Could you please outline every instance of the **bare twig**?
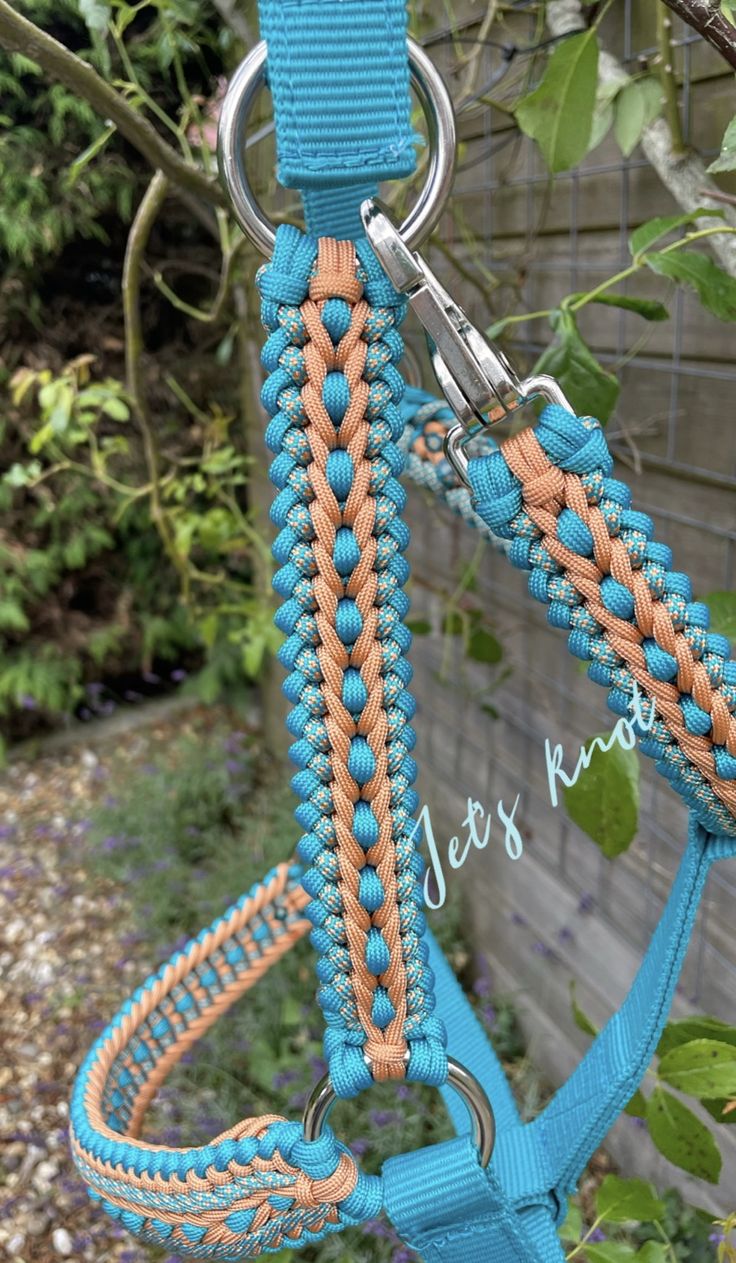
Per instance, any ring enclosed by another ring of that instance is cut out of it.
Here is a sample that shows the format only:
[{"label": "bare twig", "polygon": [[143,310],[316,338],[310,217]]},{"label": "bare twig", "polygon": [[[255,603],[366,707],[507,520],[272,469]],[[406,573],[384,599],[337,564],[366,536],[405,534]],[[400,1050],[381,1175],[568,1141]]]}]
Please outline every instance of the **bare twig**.
[{"label": "bare twig", "polygon": [[699,33],[732,67],[736,68],[736,28],[729,23],[721,12],[719,0],[661,0],[687,24]]},{"label": "bare twig", "polygon": [[126,370],[126,386],[133,412],[142,434],[144,451],[150,482],[151,516],[168,556],[181,578],[184,592],[187,593],[189,576],[185,560],[179,554],[162,506],[160,493],[161,479],[158,447],[153,424],[148,408],[142,366],[144,346],[140,301],[141,280],[145,253],[152,229],[169,192],[168,178],[160,171],[154,176],[137,210],[127,242],[123,273],[122,290],[125,330]]},{"label": "bare twig", "polygon": [[660,2],[657,6],[657,33],[659,49],[659,76],[664,99],[664,112],[672,139],[672,154],[682,155],[686,152],[678,97],[672,38],[672,21],[664,5]]},{"label": "bare twig", "polygon": [[736,195],[730,194],[719,190],[709,191],[701,189],[700,193],[705,196],[708,196],[711,200],[718,201],[730,206],[736,207]]},{"label": "bare twig", "polygon": [[[675,151],[670,127],[664,118],[658,118],[645,129],[641,143],[647,159],[674,200],[684,211],[691,212],[700,208],[714,208],[722,210],[726,222],[732,227],[736,227],[736,209],[723,204],[721,191],[708,175],[702,157],[692,149],[680,154]],[[580,0],[549,0],[546,12],[547,24],[551,33],[557,36],[578,31],[583,21],[583,12]],[[736,235],[727,234],[711,237],[709,244],[720,265],[732,276],[736,276]],[[629,81],[629,77],[614,56],[602,48],[599,60],[599,78],[602,84],[622,86]],[[697,228],[712,227],[712,222],[705,219],[696,221]]]},{"label": "bare twig", "polygon": [[164,141],[148,120],[130,106],[125,98],[108,85],[93,68],[58,41],[17,12],[4,0],[0,0],[0,45],[10,52],[18,52],[38,63],[44,71],[90,104],[102,119],[114,123],[118,130],[157,171],[163,172],[174,185],[219,206],[227,205],[224,192],[200,170],[187,162],[174,148]]}]

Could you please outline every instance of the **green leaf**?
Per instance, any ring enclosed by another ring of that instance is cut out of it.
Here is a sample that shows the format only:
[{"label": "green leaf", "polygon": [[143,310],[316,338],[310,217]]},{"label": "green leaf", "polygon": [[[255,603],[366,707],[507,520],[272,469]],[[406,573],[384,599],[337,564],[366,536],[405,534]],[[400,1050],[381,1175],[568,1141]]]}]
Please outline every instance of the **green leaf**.
[{"label": "green leaf", "polygon": [[460,611],[456,609],[450,609],[446,611],[443,620],[442,629],[443,635],[455,636],[464,634],[465,628],[465,622]]},{"label": "green leaf", "polygon": [[574,1022],[577,1027],[584,1033],[595,1037],[598,1033],[598,1029],[592,1021],[584,1012],[577,1002],[576,993],[576,985],[573,979],[570,984],[571,1009]]},{"label": "green leaf", "polygon": [[[632,311],[650,321],[660,321],[669,319],[669,313],[664,305],[658,301],[633,296],[603,293],[590,300],[591,302]],[[571,295],[567,302],[574,301],[587,296],[583,293]]]},{"label": "green leaf", "polygon": [[79,11],[89,31],[95,33],[101,33],[106,30],[110,17],[111,12],[110,5],[100,0],[79,0]]},{"label": "green leaf", "polygon": [[655,1145],[670,1162],[696,1177],[715,1184],[719,1180],[722,1162],[720,1153],[713,1137],[706,1125],[680,1100],[657,1086],[649,1099],[647,1117],[650,1135]]},{"label": "green leaf", "polygon": [[716,173],[736,170],[736,116],[729,124],[723,138],[721,152],[718,158],[711,163],[707,170],[711,173]]},{"label": "green leaf", "polygon": [[614,132],[618,143],[624,155],[629,156],[641,138],[645,129],[660,113],[662,106],[662,89],[657,80],[651,77],[630,81],[616,96]]},{"label": "green leaf", "polygon": [[672,1257],[669,1244],[660,1241],[650,1240],[645,1243],[639,1250],[636,1255],[637,1263],[667,1263]]},{"label": "green leaf", "polygon": [[115,420],[123,422],[128,420],[130,416],[130,411],[128,406],[123,399],[113,396],[107,398],[102,406],[102,412],[111,418]]},{"label": "green leaf", "polygon": [[[584,767],[575,784],[564,789],[565,806],[571,819],[596,842],[607,858],[612,859],[626,850],[636,835],[639,804],[639,763],[636,751],[632,749],[626,750],[616,742],[604,750],[598,743],[589,754],[589,766]],[[605,734],[597,738],[591,738],[592,742],[608,744],[611,734]]]},{"label": "green leaf", "polygon": [[427,635],[431,633],[432,629],[430,622],[423,619],[418,619],[414,620],[407,620],[406,625],[409,631],[414,635]]},{"label": "green leaf", "polygon": [[668,235],[679,227],[687,225],[702,217],[710,216],[723,218],[722,211],[706,208],[699,208],[691,212],[681,213],[671,216],[657,217],[647,221],[634,230],[629,239],[629,246],[631,254],[635,257],[646,251],[657,241]]},{"label": "green leaf", "polygon": [[698,1099],[730,1097],[736,1097],[736,1047],[727,1043],[707,1038],[692,1040],[673,1049],[662,1058],[658,1068],[660,1077],[671,1086]]},{"label": "green leaf", "polygon": [[0,629],[6,631],[17,631],[21,632],[28,631],[30,627],[28,619],[21,606],[15,601],[9,598],[0,600]]},{"label": "green leaf", "polygon": [[552,173],[569,170],[580,162],[588,150],[596,101],[598,54],[596,29],[592,28],[563,40],[551,54],[543,79],[537,88],[518,103],[515,114],[521,130],[537,142]]},{"label": "green leaf", "polygon": [[711,631],[727,636],[731,641],[736,641],[736,592],[730,591],[716,591],[706,595],[702,599],[709,608],[711,616]]},{"label": "green leaf", "polygon": [[596,1197],[596,1214],[611,1223],[622,1223],[634,1220],[644,1221],[658,1219],[664,1214],[664,1203],[658,1198],[652,1185],[643,1179],[623,1179],[611,1173],[605,1177],[598,1190]]},{"label": "green leaf", "polygon": [[33,461],[27,465],[23,465],[17,462],[8,469],[3,478],[6,485],[15,488],[19,488],[25,486],[39,476],[42,470],[41,462]]},{"label": "green leaf", "polygon": [[503,647],[492,633],[483,627],[476,627],[471,633],[467,647],[467,656],[474,661],[492,664],[500,662],[503,657]]},{"label": "green leaf", "polygon": [[736,1028],[715,1018],[706,1016],[696,1016],[667,1022],[657,1048],[657,1055],[662,1058],[673,1049],[694,1040],[703,1039],[712,1039],[736,1047]]},{"label": "green leaf", "polygon": [[548,373],[555,378],[579,415],[591,415],[596,417],[604,424],[609,419],[618,397],[620,387],[617,378],[603,369],[580,335],[573,314],[563,309],[552,317],[552,324],[556,334],[556,341],[542,354],[535,367],[535,373]]},{"label": "green leaf", "polygon": [[566,1217],[559,1230],[562,1240],[567,1242],[578,1243],[582,1234],[582,1215],[578,1206],[574,1204],[569,1204]]},{"label": "green leaf", "polygon": [[585,1256],[589,1263],[628,1263],[636,1257],[632,1247],[623,1243],[611,1241],[596,1243],[585,1244]]},{"label": "green leaf", "polygon": [[624,1111],[627,1115],[638,1118],[646,1119],[647,1111],[647,1101],[642,1092],[637,1090],[627,1104]]},{"label": "green leaf", "polygon": [[695,290],[703,306],[723,321],[736,321],[736,278],[731,277],[709,257],[696,251],[679,249],[644,255],[644,261],[652,271]]}]

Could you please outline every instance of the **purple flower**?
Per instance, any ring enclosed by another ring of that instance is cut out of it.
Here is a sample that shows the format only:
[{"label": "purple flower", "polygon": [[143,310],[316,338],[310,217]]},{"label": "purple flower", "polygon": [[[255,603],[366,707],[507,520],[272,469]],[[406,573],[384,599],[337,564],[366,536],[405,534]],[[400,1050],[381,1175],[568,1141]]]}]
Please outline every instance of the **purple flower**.
[{"label": "purple flower", "polygon": [[472,989],[475,995],[479,997],[483,997],[487,996],[491,993],[492,987],[490,978],[486,977],[479,977],[475,979]]},{"label": "purple flower", "polygon": [[522,927],[526,927],[528,924],[527,920],[518,912],[514,911],[511,915],[511,919],[512,923],[518,926]]},{"label": "purple flower", "polygon": [[370,1142],[364,1139],[359,1138],[352,1141],[349,1146],[353,1154],[358,1158],[364,1156],[370,1148]]},{"label": "purple flower", "polygon": [[389,1239],[396,1238],[393,1230],[382,1219],[370,1219],[365,1221],[363,1227],[364,1231],[371,1235],[381,1239]]},{"label": "purple flower", "polygon": [[383,1110],[370,1110],[369,1118],[374,1127],[381,1128],[389,1126],[399,1121],[399,1117],[395,1111]]},{"label": "purple flower", "polygon": [[590,1243],[598,1243],[606,1240],[606,1234],[599,1228],[594,1228],[587,1236],[586,1241]]},{"label": "purple flower", "polygon": [[725,1240],[725,1235],[719,1231],[715,1231],[709,1235],[708,1241],[712,1243],[718,1245],[722,1244]]},{"label": "purple flower", "polygon": [[145,682],[149,684],[159,684],[161,681],[161,677],[153,671],[144,671],[141,676]]},{"label": "purple flower", "polygon": [[188,677],[188,672],[182,668],[177,668],[170,673],[170,679],[177,683],[181,682]]},{"label": "purple flower", "polygon": [[573,932],[570,927],[564,926],[558,932],[557,936],[560,943],[574,943],[575,937]]},{"label": "purple flower", "polygon": [[276,1072],[273,1077],[272,1084],[274,1090],[280,1090],[290,1085],[296,1081],[299,1076],[297,1071],[293,1069],[287,1069]]},{"label": "purple flower", "polygon": [[392,1263],[413,1263],[416,1257],[414,1254],[408,1247],[401,1246],[392,1254]]},{"label": "purple flower", "polygon": [[29,710],[36,710],[38,705],[35,699],[30,694],[24,694],[19,698],[19,703],[22,709]]},{"label": "purple flower", "polygon": [[594,895],[589,892],[583,892],[578,903],[578,912],[582,914],[590,914],[594,910],[596,903]]},{"label": "purple flower", "polygon": [[482,1007],[481,1011],[483,1019],[490,1028],[495,1025],[497,1016],[495,1008],[489,1004]]},{"label": "purple flower", "polygon": [[240,775],[244,770],[243,764],[239,760],[233,759],[228,759],[226,762],[226,769],[230,775]]}]

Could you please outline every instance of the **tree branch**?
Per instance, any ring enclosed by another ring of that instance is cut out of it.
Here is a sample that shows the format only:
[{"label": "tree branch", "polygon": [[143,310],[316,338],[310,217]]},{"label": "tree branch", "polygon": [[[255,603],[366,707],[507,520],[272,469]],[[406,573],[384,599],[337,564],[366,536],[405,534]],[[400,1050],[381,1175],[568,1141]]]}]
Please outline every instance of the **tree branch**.
[{"label": "tree branch", "polygon": [[687,24],[702,36],[730,65],[736,69],[736,28],[729,23],[720,11],[719,0],[661,0]]},{"label": "tree branch", "polygon": [[133,109],[123,97],[107,84],[93,68],[55,39],[18,13],[4,0],[0,0],[0,43],[7,51],[20,53],[38,63],[45,72],[89,103],[102,119],[112,121],[119,131],[155,169],[162,171],[174,185],[219,206],[226,206],[226,199],[223,191],[201,171],[187,162],[174,148],[164,141],[148,120]]},{"label": "tree branch", "polygon": [[[676,203],[685,211],[690,212],[702,207],[720,209],[729,226],[736,227],[736,210],[723,204],[721,191],[706,171],[704,161],[698,153],[690,149],[683,153],[677,153],[668,123],[661,116],[646,127],[641,140],[642,148],[650,164]],[[547,27],[553,35],[560,36],[578,31],[585,21],[580,0],[549,0],[546,12]],[[720,265],[732,276],[736,276],[736,235],[724,234],[710,239],[710,246]],[[623,87],[629,80],[629,76],[614,56],[602,48],[599,59],[599,79],[602,84],[618,84]],[[711,219],[695,221],[698,228],[714,227]]]},{"label": "tree branch", "polygon": [[152,229],[169,191],[168,178],[157,170],[137,210],[127,242],[122,281],[122,291],[125,328],[126,386],[133,412],[142,434],[144,451],[150,482],[151,516],[169,558],[180,576],[185,596],[188,590],[188,575],[186,563],[180,555],[164,512],[160,493],[161,479],[159,453],[152,419],[149,413],[142,367],[144,343],[140,301],[140,292],[144,257]]}]

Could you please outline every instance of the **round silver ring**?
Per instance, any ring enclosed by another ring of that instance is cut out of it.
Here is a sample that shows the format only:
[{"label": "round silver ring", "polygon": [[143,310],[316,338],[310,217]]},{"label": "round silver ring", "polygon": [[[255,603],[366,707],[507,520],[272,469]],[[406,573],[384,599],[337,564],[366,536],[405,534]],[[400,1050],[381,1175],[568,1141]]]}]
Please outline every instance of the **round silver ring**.
[{"label": "round silver ring", "polygon": [[[221,178],[232,201],[236,217],[245,233],[267,257],[272,254],[275,241],[274,226],[256,201],[248,179],[245,160],[247,123],[255,98],[266,80],[267,46],[262,40],[245,58],[233,75],[221,109],[218,128],[218,159]],[[417,202],[399,230],[409,246],[416,247],[429,235],[439,219],[453,184],[456,152],[456,127],[452,101],[442,76],[419,44],[409,38],[408,45],[411,81],[426,118],[430,157],[426,181]]]},{"label": "round silver ring", "polygon": [[[462,1098],[469,1112],[473,1125],[473,1135],[481,1167],[487,1168],[493,1151],[496,1131],[494,1113],[487,1095],[479,1081],[460,1063],[448,1056],[448,1084],[454,1088]],[[310,1141],[319,1139],[328,1115],[337,1098],[329,1076],[327,1074],[314,1088],[307,1102],[303,1117],[304,1138]]]}]

